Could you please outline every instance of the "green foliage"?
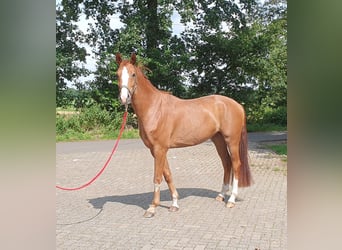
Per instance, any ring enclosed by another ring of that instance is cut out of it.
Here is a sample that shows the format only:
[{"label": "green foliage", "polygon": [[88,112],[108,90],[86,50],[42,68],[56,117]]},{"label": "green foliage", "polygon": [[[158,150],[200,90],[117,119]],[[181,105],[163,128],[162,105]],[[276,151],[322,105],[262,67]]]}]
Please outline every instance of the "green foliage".
[{"label": "green foliage", "polygon": [[[62,115],[58,114],[56,116],[56,137],[57,141],[66,140],[81,140],[95,138],[114,139],[117,135],[120,128],[122,122],[123,112],[110,112],[106,110],[95,104],[87,108],[80,109],[80,112],[70,113]],[[125,133],[126,138],[130,136],[137,136],[137,122],[135,117],[133,117],[133,114],[129,114],[127,121],[126,126],[129,130]]]},{"label": "green foliage", "polygon": [[274,145],[267,145],[268,149],[269,148],[277,154],[280,155],[287,155],[287,144],[278,144]]},{"label": "green foliage", "polygon": [[97,105],[93,105],[93,106],[83,109],[80,113],[78,117],[78,119],[80,122],[81,127],[86,131],[98,129],[101,126],[108,126],[112,121],[111,116],[108,111],[103,110],[98,106]]},{"label": "green foliage", "polygon": [[70,130],[76,131],[77,132],[81,132],[81,128],[80,123],[78,119],[74,118],[74,116],[68,117],[64,115],[61,115],[57,114],[56,119],[56,133],[57,135],[61,135],[66,133]]},{"label": "green foliage", "polygon": [[[244,105],[249,123],[257,127],[262,127],[266,124],[278,124],[286,127],[287,119],[287,4],[285,0],[270,0],[258,5],[255,0],[225,1],[196,1],[192,0],[174,1],[140,0],[134,1],[102,1],[64,0],[57,5],[56,30],[56,95],[57,107],[74,106],[82,111],[78,117],[79,121],[60,121],[57,130],[75,126],[75,131],[95,130],[105,126],[115,126],[116,115],[123,112],[118,100],[118,92],[116,74],[117,66],[114,59],[116,52],[121,52],[127,58],[133,51],[137,52],[138,60],[153,71],[147,75],[155,86],[183,98],[192,98],[212,94],[222,94],[233,98]],[[86,61],[85,43],[92,48],[96,62],[93,81],[81,82],[77,79],[81,76],[86,76],[90,73],[82,66]],[[178,13],[181,17],[181,23],[187,28],[178,36],[172,36],[172,13]],[[96,22],[89,25],[89,33],[83,34],[75,24],[82,13]],[[117,29],[111,29],[110,22],[113,15],[118,16],[124,25]],[[71,90],[66,86],[67,81],[75,83],[76,91]],[[100,123],[95,124],[92,119],[99,119]],[[110,114],[102,114],[104,109]]]},{"label": "green foliage", "polygon": [[246,112],[247,116],[247,122],[253,124],[277,124],[282,126],[286,126],[287,124],[287,110],[286,106],[281,106],[274,108],[273,108],[269,106],[263,106],[263,105],[253,109],[252,108],[250,109]]},{"label": "green foliage", "polygon": [[67,4],[64,0],[61,4],[57,4],[56,9],[56,103],[57,107],[61,107],[69,105],[71,103],[68,91],[67,82],[77,82],[79,76],[86,76],[89,72],[80,64],[86,62],[86,58],[87,52],[84,46],[78,44],[84,42],[84,35],[72,21],[77,21],[80,11],[77,4]]},{"label": "green foliage", "polygon": [[258,132],[275,131],[286,131],[287,129],[287,127],[283,125],[274,124],[266,123],[247,123],[247,131],[250,132]]},{"label": "green foliage", "polygon": [[263,121],[266,123],[270,123],[282,125],[286,125],[287,123],[287,108],[283,106],[276,108],[267,108],[264,112],[263,117]]}]

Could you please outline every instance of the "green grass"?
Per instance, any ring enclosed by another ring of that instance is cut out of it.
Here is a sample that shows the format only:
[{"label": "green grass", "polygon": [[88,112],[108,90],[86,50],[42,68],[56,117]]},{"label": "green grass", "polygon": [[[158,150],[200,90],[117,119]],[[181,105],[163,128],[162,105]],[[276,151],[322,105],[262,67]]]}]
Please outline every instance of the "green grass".
[{"label": "green grass", "polygon": [[287,144],[278,144],[276,145],[267,145],[266,147],[270,149],[276,153],[276,154],[281,155],[287,155]]},{"label": "green grass", "polygon": [[[88,141],[93,140],[116,140],[119,134],[119,130],[111,131],[89,131],[85,133],[80,132],[76,132],[72,130],[71,130],[69,131],[68,131],[62,135],[56,135],[56,141],[59,142],[77,141],[88,140]],[[128,130],[124,130],[121,139],[130,139],[139,138],[139,133],[138,129],[130,129]]]},{"label": "green grass", "polygon": [[276,131],[283,131],[287,130],[287,126],[272,124],[247,124],[247,131],[250,132],[259,132]]},{"label": "green grass", "polygon": [[89,134],[84,133],[73,131],[74,130],[70,130],[65,133],[60,135],[57,134],[56,136],[56,140],[57,142],[68,141],[75,141],[86,140],[90,140],[95,139]]},{"label": "green grass", "polygon": [[[286,162],[287,162],[287,144],[281,143],[283,144],[266,144],[265,147],[272,150],[273,151],[277,154],[281,156],[281,161]],[[273,171],[278,172],[282,172],[286,177],[287,173],[287,168],[282,167],[278,166],[275,166],[273,169]]]},{"label": "green grass", "polygon": [[[57,108],[56,111],[56,142],[66,141],[99,140],[112,140],[118,138],[119,130],[121,126],[123,113],[121,112],[110,112],[102,109],[97,104],[90,107],[79,111],[69,110]],[[136,126],[136,120],[131,113],[127,118],[127,127],[122,134],[122,138],[126,139],[135,138],[139,138],[139,134],[138,129],[134,129]]]},{"label": "green grass", "polygon": [[[124,130],[124,131],[121,138],[124,139],[133,139],[140,138],[139,134],[139,130],[137,129],[131,129],[127,130]],[[110,131],[104,134],[103,135],[101,139],[116,139],[118,137],[119,133],[119,131]]]}]

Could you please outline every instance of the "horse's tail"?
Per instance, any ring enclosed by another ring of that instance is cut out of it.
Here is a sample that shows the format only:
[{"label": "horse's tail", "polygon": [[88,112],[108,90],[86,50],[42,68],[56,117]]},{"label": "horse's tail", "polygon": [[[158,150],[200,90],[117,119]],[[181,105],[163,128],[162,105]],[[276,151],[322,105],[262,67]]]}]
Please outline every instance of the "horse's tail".
[{"label": "horse's tail", "polygon": [[250,170],[248,159],[248,145],[247,136],[246,119],[245,119],[241,133],[240,143],[239,148],[239,152],[241,165],[239,175],[239,187],[246,187],[250,186],[253,182]]}]

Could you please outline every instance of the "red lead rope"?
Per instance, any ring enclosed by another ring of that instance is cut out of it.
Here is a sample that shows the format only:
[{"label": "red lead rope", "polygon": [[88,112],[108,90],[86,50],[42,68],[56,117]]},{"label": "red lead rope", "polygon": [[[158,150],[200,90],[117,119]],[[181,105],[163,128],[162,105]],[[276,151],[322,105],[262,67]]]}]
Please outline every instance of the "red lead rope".
[{"label": "red lead rope", "polygon": [[56,188],[69,191],[79,190],[88,186],[94,182],[104,171],[105,169],[108,165],[110,161],[118,146],[119,141],[124,130],[124,129],[126,122],[128,112],[126,110],[123,117],[123,120],[118,137],[115,144],[109,157],[102,168],[96,175],[96,176],[91,179],[91,180],[81,186],[73,188],[69,188],[63,187],[56,185]]}]

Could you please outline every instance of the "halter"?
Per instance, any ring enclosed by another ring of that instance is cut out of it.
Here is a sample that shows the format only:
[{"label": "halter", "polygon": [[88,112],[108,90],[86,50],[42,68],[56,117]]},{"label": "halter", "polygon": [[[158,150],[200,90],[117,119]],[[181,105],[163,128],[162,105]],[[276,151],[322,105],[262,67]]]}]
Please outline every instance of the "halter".
[{"label": "halter", "polygon": [[128,104],[131,103],[131,100],[134,94],[137,87],[137,83],[136,74],[134,76],[134,86],[130,90],[128,86],[121,86],[120,92],[119,95],[118,99],[119,98],[120,100],[120,95],[121,91],[123,88],[127,89],[128,92],[127,103],[125,104],[126,112],[128,108]]}]

